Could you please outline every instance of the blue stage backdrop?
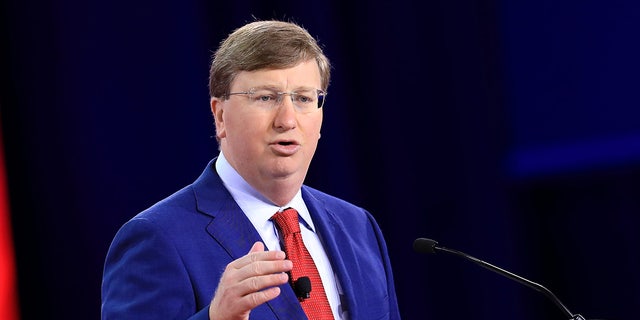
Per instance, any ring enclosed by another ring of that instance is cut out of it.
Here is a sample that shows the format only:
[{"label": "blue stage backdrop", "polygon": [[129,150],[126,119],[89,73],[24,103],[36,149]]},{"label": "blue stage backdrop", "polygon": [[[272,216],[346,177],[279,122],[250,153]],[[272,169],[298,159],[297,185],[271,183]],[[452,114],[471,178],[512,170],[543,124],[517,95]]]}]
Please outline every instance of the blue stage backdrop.
[{"label": "blue stage backdrop", "polygon": [[0,108],[8,174],[22,319],[99,319],[102,266],[107,249],[117,229],[133,215],[194,180],[217,152],[212,118],[208,106],[207,77],[211,53],[230,31],[253,19],[281,19],[299,22],[318,38],[333,64],[333,76],[326,105],[322,138],[306,183],[369,209],[380,223],[390,250],[403,319],[564,319],[562,313],[543,295],[462,259],[443,254],[420,255],[411,250],[414,238],[428,237],[536,281],[552,290],[571,311],[595,319],[632,319],[640,302],[639,220],[640,204],[640,41],[640,4],[635,1],[362,1],[155,1],[3,0],[0,15],[2,42]]}]

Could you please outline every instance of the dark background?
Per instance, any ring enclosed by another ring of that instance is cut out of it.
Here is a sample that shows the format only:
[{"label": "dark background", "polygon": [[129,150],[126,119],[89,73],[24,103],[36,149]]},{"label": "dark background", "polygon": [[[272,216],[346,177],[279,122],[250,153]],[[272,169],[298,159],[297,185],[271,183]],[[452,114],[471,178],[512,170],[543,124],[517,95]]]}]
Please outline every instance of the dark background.
[{"label": "dark background", "polygon": [[640,209],[640,61],[640,4],[636,1],[493,1],[451,0],[419,1],[209,1],[205,0],[155,1],[3,0],[1,9],[1,114],[9,183],[22,319],[99,319],[102,265],[109,243],[119,227],[133,215],[194,180],[217,151],[207,89],[209,59],[216,46],[230,31],[255,18],[293,20],[303,25],[323,44],[334,68],[325,113],[323,136],[306,183],[366,208],[374,214],[386,236],[394,268],[401,312],[404,319],[564,319],[562,313],[543,295],[464,260],[445,254],[419,255],[411,250],[414,238],[428,237],[536,281],[553,291],[571,311],[589,318],[631,319],[637,316],[640,294],[638,216]]}]

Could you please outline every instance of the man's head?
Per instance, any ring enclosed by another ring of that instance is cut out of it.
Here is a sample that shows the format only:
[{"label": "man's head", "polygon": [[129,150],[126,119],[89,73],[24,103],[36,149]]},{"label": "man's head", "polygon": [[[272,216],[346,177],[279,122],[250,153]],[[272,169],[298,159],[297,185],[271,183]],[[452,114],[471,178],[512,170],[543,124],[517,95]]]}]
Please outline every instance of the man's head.
[{"label": "man's head", "polygon": [[211,109],[214,116],[217,137],[222,152],[231,165],[251,186],[276,205],[285,205],[297,193],[305,178],[318,143],[323,116],[321,101],[329,82],[329,63],[314,39],[307,31],[295,24],[277,21],[262,21],[251,23],[234,31],[222,44],[214,56],[211,68],[210,90],[211,94]]},{"label": "man's head", "polygon": [[272,20],[270,21],[258,21],[247,24],[235,30],[222,42],[213,57],[210,70],[209,87],[210,97],[223,97],[230,92],[230,87],[237,74],[241,71],[253,71],[263,69],[281,69],[292,67],[313,58],[317,63],[321,74],[322,90],[327,90],[330,80],[330,63],[313,37],[303,28],[293,23]]}]

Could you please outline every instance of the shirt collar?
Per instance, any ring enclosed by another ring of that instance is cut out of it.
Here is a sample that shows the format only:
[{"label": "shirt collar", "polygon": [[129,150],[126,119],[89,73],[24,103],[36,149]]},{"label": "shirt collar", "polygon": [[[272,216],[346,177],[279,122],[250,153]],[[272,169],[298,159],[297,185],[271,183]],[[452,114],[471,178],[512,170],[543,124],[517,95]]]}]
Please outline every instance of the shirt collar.
[{"label": "shirt collar", "polygon": [[223,183],[239,206],[254,225],[258,229],[264,228],[273,225],[269,218],[278,211],[291,207],[296,209],[302,219],[303,225],[315,233],[315,229],[308,209],[302,197],[301,190],[299,190],[290,202],[281,207],[277,206],[270,201],[249,184],[229,163],[221,151],[216,162],[215,167]]}]

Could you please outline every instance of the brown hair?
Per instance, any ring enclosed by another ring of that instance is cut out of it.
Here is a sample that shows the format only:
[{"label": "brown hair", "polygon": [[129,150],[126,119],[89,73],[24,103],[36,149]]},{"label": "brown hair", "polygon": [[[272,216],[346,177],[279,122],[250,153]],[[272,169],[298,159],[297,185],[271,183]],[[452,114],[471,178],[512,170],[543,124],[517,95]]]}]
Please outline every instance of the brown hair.
[{"label": "brown hair", "polygon": [[315,39],[303,27],[291,22],[270,20],[251,22],[233,31],[226,39],[222,41],[218,49],[214,54],[210,68],[209,91],[211,97],[223,97],[229,93],[230,87],[237,74],[242,71],[253,71],[263,69],[283,69],[295,66],[300,63],[311,59],[315,59],[320,70],[322,90],[327,90],[330,79],[330,63]]}]

